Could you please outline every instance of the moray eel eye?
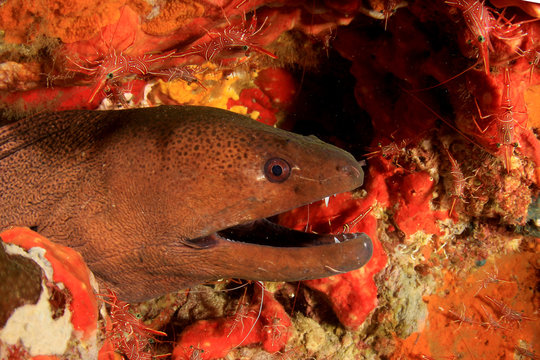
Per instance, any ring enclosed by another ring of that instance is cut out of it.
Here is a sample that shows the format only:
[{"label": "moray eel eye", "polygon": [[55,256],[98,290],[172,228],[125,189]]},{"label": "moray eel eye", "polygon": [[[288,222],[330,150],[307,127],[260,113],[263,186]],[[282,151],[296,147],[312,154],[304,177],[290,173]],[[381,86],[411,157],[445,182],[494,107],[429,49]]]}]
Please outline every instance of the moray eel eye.
[{"label": "moray eel eye", "polygon": [[289,165],[284,159],[278,158],[272,158],[267,161],[264,167],[264,173],[266,178],[271,182],[275,182],[280,183],[285,181],[290,175],[291,170]]}]

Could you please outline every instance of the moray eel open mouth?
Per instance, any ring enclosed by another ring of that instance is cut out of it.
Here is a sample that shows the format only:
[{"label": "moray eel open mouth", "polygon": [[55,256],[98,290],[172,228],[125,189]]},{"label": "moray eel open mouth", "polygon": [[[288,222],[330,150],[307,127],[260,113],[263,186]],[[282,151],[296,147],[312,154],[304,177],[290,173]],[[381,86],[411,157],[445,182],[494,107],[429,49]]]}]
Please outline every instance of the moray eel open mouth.
[{"label": "moray eel open mouth", "polygon": [[[249,280],[285,281],[294,281],[321,278],[358,269],[369,261],[373,253],[373,244],[369,236],[363,233],[321,234],[303,232],[287,228],[271,221],[277,215],[275,210],[287,211],[292,209],[285,206],[276,206],[276,209],[269,208],[259,212],[259,218],[237,224],[229,223],[211,234],[183,241],[184,245],[202,251],[211,250],[220,255],[220,273],[232,277],[237,277]],[[322,180],[306,178],[289,167],[289,161],[279,158],[270,158],[264,167],[264,175],[268,181],[278,187],[282,184],[287,184],[287,179],[307,179],[306,194],[311,194],[309,186],[318,186],[318,196],[304,198],[311,203],[323,200],[328,201],[328,193],[325,186],[340,192],[352,190],[363,184],[362,162],[357,162],[349,155],[339,150],[332,149],[336,152],[334,159],[322,174]],[[274,199],[287,199],[287,195],[281,194],[277,191]],[[296,195],[293,189],[289,194]]]},{"label": "moray eel open mouth", "polygon": [[242,262],[246,264],[253,262],[250,272],[254,273],[253,278],[258,280],[281,281],[293,281],[325,277],[358,269],[364,265],[371,259],[373,252],[373,243],[369,236],[363,233],[319,234],[293,230],[273,222],[273,217],[256,220],[224,229],[204,237],[188,240],[186,245],[199,249],[230,248],[234,253],[241,254],[247,251],[252,255],[247,258],[243,258]]},{"label": "moray eel open mouth", "polygon": [[318,246],[332,244],[339,244],[346,241],[357,239],[361,234],[352,233],[348,234],[344,233],[335,235],[327,235],[304,232],[290,229],[272,222],[268,219],[261,219],[250,223],[233,227],[217,232],[216,235],[229,241],[236,241],[266,246],[281,247],[301,247]]}]

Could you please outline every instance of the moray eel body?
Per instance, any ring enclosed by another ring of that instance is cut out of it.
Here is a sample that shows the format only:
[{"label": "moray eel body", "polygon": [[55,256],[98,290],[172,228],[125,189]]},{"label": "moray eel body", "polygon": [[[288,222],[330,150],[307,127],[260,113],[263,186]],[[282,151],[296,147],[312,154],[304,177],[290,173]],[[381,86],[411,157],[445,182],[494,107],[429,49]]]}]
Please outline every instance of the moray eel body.
[{"label": "moray eel body", "polygon": [[177,106],[112,111],[71,111],[42,114],[0,126],[0,230],[13,226],[28,226],[54,241],[72,247],[80,252],[102,285],[117,292],[120,298],[130,301],[141,301],[210,280],[229,277],[257,280],[290,281],[323,277],[360,268],[372,255],[372,242],[366,234],[318,235],[292,231],[269,222],[265,218],[323,198],[329,195],[354,189],[362,184],[363,172],[358,162],[348,153],[313,137],[305,137],[267,126],[227,111],[207,107]]}]

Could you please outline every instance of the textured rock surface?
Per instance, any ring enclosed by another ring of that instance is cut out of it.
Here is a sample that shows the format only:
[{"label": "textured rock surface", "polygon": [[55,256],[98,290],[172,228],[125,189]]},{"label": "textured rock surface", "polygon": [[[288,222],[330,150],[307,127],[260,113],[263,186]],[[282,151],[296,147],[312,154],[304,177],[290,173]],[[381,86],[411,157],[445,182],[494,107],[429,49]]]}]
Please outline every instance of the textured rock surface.
[{"label": "textured rock surface", "polygon": [[[540,145],[537,135],[540,124],[540,69],[538,65],[538,38],[540,34],[539,5],[524,1],[494,0],[481,3],[486,14],[477,28],[470,26],[463,9],[443,1],[271,1],[183,1],[143,2],[107,2],[80,7],[82,2],[73,3],[73,14],[60,9],[61,0],[52,3],[64,14],[62,22],[48,10],[37,7],[34,14],[14,0],[6,0],[0,7],[3,40],[0,44],[0,104],[12,114],[24,109],[110,108],[164,104],[198,104],[227,108],[267,123],[321,137],[367,159],[365,189],[347,198],[331,198],[327,209],[323,202],[283,215],[280,221],[294,227],[323,233],[365,230],[378,239],[384,254],[374,266],[383,271],[363,278],[373,282],[350,299],[369,294],[369,309],[327,289],[324,295],[303,283],[283,284],[273,294],[291,317],[295,331],[283,349],[271,356],[259,345],[237,349],[225,334],[222,338],[231,358],[326,358],[347,359],[532,358],[540,354],[536,286],[539,264],[537,206],[530,206],[531,199],[538,199],[540,176]],[[76,62],[86,67],[112,51],[133,56],[176,49],[182,53],[211,40],[233,23],[248,31],[253,14],[257,16],[255,44],[277,55],[277,59],[239,46],[220,50],[219,60],[193,55],[167,60],[164,67],[191,65],[199,82],[140,76],[126,77],[99,94],[91,104],[87,102],[98,78],[65,70]],[[244,290],[222,291],[237,285],[214,285],[216,293],[185,292],[169,302],[178,305],[188,298],[176,317],[156,305],[143,306],[145,320],[164,318],[180,325],[169,334],[172,343],[185,326],[200,320],[221,321],[235,315]],[[485,295],[505,304],[532,320],[509,323]],[[289,79],[282,92],[276,90],[274,78]],[[156,345],[156,355],[172,352],[172,346]],[[452,312],[472,318],[474,323],[460,322]],[[504,115],[511,115],[511,130],[504,126]],[[511,109],[503,102],[508,87]],[[92,26],[84,29],[93,10]],[[513,140],[503,144],[505,131]],[[339,283],[339,277],[320,282]],[[477,36],[488,29],[488,39]],[[349,288],[359,289],[361,280]],[[450,157],[459,165],[459,174]],[[487,280],[487,287],[477,290]]]}]

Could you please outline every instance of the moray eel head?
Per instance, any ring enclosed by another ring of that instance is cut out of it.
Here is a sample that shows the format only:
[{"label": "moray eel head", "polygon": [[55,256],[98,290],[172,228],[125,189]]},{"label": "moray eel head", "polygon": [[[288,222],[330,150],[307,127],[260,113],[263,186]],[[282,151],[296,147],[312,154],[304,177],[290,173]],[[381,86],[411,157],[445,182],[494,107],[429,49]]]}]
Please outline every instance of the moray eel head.
[{"label": "moray eel head", "polygon": [[43,235],[78,250],[103,286],[115,291],[122,300],[140,301],[208,281],[231,277],[255,280],[290,281],[319,278],[359,268],[372,256],[372,242],[366,234],[319,235],[289,230],[264,219],[340,192],[352,190],[363,184],[362,166],[348,153],[311,136],[305,137],[261,124],[243,116],[215,108],[188,106],[163,106],[153,108],[104,112],[94,111],[76,111],[41,114],[27,121],[4,128],[5,145],[0,141],[0,160],[10,172],[4,185],[8,200],[0,217],[2,226],[32,226]]},{"label": "moray eel head", "polygon": [[[149,185],[146,196],[141,201],[165,216],[167,228],[153,242],[142,249],[137,244],[131,246],[132,254],[137,254],[142,271],[120,274],[108,270],[103,279],[109,279],[107,286],[116,289],[122,297],[132,300],[141,300],[205,281],[231,277],[255,280],[292,281],[324,277],[356,269],[364,265],[372,256],[372,242],[366,234],[317,235],[290,230],[270,222],[266,218],[341,192],[352,190],[362,185],[363,171],[360,164],[348,153],[311,136],[306,137],[270,127],[229,112],[210,108],[184,107],[180,113],[176,109],[162,107],[150,133],[159,134],[152,148],[146,151],[141,162],[154,164],[148,171],[159,173],[159,180]],[[132,171],[128,178],[138,184],[140,175]],[[180,126],[174,125],[178,116],[189,119]]]}]

